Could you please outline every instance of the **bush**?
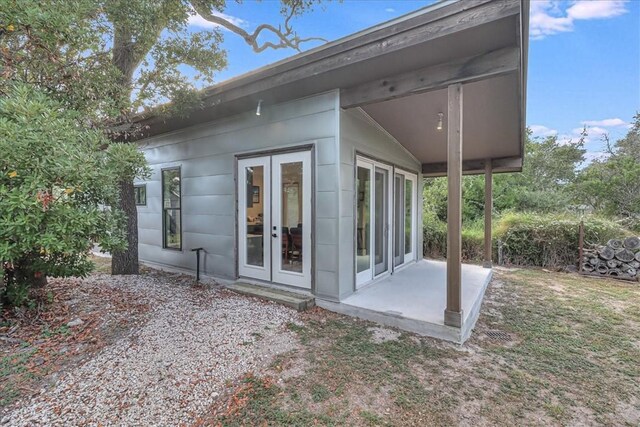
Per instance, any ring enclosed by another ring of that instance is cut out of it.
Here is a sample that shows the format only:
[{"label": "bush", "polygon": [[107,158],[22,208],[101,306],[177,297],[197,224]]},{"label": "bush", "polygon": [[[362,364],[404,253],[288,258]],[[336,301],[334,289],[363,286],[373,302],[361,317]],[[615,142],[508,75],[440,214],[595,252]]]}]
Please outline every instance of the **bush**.
[{"label": "bush", "polygon": [[[555,214],[523,213],[507,213],[497,220],[493,232],[493,260],[498,261],[498,241],[501,242],[501,252],[503,264],[512,265],[548,267],[559,267],[577,263],[578,254],[579,230],[580,218],[576,216]],[[632,234],[617,223],[603,218],[591,216],[585,218],[585,245],[606,243],[609,239],[622,237]],[[424,220],[424,255],[433,258],[446,258],[446,223],[426,214]],[[482,223],[476,222],[464,226],[462,232],[462,259],[469,262],[481,262],[484,254],[484,231]]]},{"label": "bush", "polygon": [[[423,252],[425,256],[432,258],[446,258],[447,236],[447,224],[432,215],[425,214],[423,221]],[[481,262],[483,258],[484,242],[484,234],[483,225],[474,223],[463,227],[462,233],[462,257],[464,261]]]},{"label": "bush", "polygon": [[[580,218],[575,216],[556,214],[541,215],[528,213],[506,213],[499,221],[494,231],[494,245],[497,240],[502,242],[501,252],[504,264],[549,267],[556,267],[576,264],[579,251],[579,228]],[[631,233],[612,221],[592,216],[584,218],[585,228],[585,245],[592,243],[603,243],[612,238],[627,236]]]},{"label": "bush", "polygon": [[128,145],[131,156],[125,156],[122,149],[110,144],[99,131],[82,128],[78,113],[65,109],[46,95],[27,86],[15,86],[0,102],[0,211],[0,302],[7,305],[20,305],[27,302],[29,289],[46,284],[46,277],[83,276],[91,270],[92,264],[88,257],[92,242],[99,242],[105,250],[124,249],[126,244],[122,213],[115,209],[105,209],[104,206],[114,206],[117,201],[118,190],[117,183],[126,163],[137,162],[142,169],[143,159],[133,145]]}]

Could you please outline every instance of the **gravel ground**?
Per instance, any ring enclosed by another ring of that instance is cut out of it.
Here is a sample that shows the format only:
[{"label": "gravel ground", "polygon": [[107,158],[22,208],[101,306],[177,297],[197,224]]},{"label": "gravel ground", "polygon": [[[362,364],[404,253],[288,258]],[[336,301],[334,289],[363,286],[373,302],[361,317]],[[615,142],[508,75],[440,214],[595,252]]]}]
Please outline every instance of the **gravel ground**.
[{"label": "gravel ground", "polygon": [[192,423],[210,407],[229,382],[237,379],[247,372],[257,371],[269,365],[276,355],[293,349],[296,344],[294,336],[286,327],[287,322],[299,322],[298,313],[288,308],[238,295],[214,286],[195,287],[190,285],[192,278],[153,271],[146,275],[113,277],[106,275],[95,275],[85,280],[101,281],[104,286],[122,287],[139,295],[140,299],[153,305],[147,320],[139,329],[133,330],[84,364],[61,374],[53,386],[42,390],[37,395],[16,403],[2,419],[2,423],[13,426],[30,425],[176,425]]}]

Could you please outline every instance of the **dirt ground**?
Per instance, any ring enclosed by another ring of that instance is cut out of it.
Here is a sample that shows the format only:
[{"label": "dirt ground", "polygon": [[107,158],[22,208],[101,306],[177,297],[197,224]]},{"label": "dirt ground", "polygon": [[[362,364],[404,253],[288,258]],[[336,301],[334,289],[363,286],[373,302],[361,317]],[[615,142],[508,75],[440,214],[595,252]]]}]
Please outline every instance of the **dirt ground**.
[{"label": "dirt ground", "polygon": [[221,425],[299,425],[414,426],[437,425],[489,426],[500,425],[640,425],[640,284],[582,277],[577,275],[525,269],[514,270],[498,269],[487,292],[478,324],[470,340],[463,347],[332,314],[318,309],[305,314],[303,326],[289,325],[299,336],[301,346],[274,361],[269,371],[248,376],[212,409],[211,423]]},{"label": "dirt ground", "polygon": [[[241,339],[234,348],[252,348],[251,357],[263,352],[261,344],[267,335],[292,337],[281,352],[269,351],[266,345],[261,363],[248,365],[245,372],[235,371],[222,384],[207,389],[207,403],[182,425],[352,425],[356,426],[495,425],[640,425],[640,284],[528,269],[497,269],[487,292],[478,324],[470,340],[463,347],[316,309],[304,313],[278,314],[283,330],[268,328]],[[48,303],[35,312],[5,313],[0,326],[0,395],[5,413],[19,410],[33,398],[50,392],[63,376],[68,376],[120,345],[134,331],[152,322],[153,302],[139,297],[134,288],[90,285],[76,278],[50,282]],[[218,291],[204,289],[192,294],[196,304],[203,305],[202,293]],[[262,305],[248,299],[253,314],[247,320],[259,315]],[[236,361],[249,356],[234,352]],[[67,326],[76,319],[82,319],[81,325]],[[241,330],[241,322],[232,322],[227,312],[226,318]],[[158,280],[165,280],[160,273],[153,272]],[[185,400],[201,398],[195,394]]]}]

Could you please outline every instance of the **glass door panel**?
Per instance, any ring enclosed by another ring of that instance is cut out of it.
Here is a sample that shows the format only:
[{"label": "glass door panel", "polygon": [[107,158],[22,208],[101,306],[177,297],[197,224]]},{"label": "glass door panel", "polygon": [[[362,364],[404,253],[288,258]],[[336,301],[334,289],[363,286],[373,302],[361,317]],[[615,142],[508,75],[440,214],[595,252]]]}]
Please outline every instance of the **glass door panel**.
[{"label": "glass door panel", "polygon": [[271,274],[269,262],[271,246],[268,232],[270,221],[270,163],[269,158],[257,158],[253,159],[239,160],[238,165],[239,177],[238,181],[239,225],[239,274],[245,276],[265,280],[271,280]]},{"label": "glass door panel", "polygon": [[404,175],[396,173],[394,181],[394,244],[393,253],[395,267],[404,263],[405,231],[404,233],[405,213],[405,200],[404,195],[405,183]]},{"label": "glass door panel", "polygon": [[358,163],[356,170],[356,191],[357,195],[356,210],[356,286],[372,279],[372,252],[371,219],[372,203],[371,205],[372,191],[372,166],[368,164],[362,164]]},{"label": "glass door panel", "polygon": [[404,215],[404,221],[402,225],[404,232],[404,262],[408,262],[416,259],[417,248],[416,237],[416,233],[420,231],[418,228],[418,222],[416,205],[417,195],[417,176],[413,174],[406,174],[404,184],[404,201],[403,205]]},{"label": "glass door panel", "polygon": [[374,176],[374,211],[373,215],[374,219],[374,272],[375,276],[383,273],[388,270],[388,247],[389,242],[388,233],[389,201],[389,171],[376,166]]},{"label": "glass door panel", "polygon": [[272,182],[273,194],[273,218],[271,230],[273,281],[280,283],[307,288],[311,288],[311,189],[310,152],[299,152],[272,156],[273,174]]}]

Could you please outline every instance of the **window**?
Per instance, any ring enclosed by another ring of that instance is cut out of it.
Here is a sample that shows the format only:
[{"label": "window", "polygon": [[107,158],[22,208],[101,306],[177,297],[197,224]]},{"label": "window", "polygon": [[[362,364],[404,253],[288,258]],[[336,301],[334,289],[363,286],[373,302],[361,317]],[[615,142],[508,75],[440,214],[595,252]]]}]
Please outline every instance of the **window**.
[{"label": "window", "polygon": [[181,172],[179,168],[162,169],[162,188],[163,210],[163,248],[182,250],[182,244],[181,239],[182,235],[181,230]]},{"label": "window", "polygon": [[146,184],[141,184],[143,185],[135,185],[134,188],[134,193],[135,201],[136,205],[142,206],[146,206]]}]

